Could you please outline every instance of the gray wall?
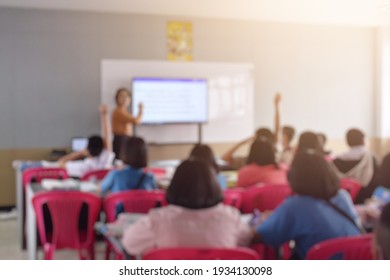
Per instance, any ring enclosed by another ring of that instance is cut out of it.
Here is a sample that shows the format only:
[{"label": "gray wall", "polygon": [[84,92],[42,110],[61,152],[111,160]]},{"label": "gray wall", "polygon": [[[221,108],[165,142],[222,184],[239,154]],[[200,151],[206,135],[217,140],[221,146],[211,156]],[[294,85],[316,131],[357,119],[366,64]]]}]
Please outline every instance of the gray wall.
[{"label": "gray wall", "polygon": [[[347,91],[346,99],[354,95],[358,102],[350,108],[352,113],[362,105],[367,106],[362,113],[343,118],[340,127],[330,132],[331,136],[339,137],[352,120],[362,123],[365,130],[370,130],[373,120],[373,65],[374,57],[373,38],[374,32],[372,28],[314,26],[299,24],[271,23],[225,20],[134,15],[105,14],[80,12],[69,12],[0,8],[0,149],[66,146],[72,136],[99,133],[99,117],[97,109],[100,101],[100,59],[147,59],[164,60],[166,53],[165,29],[167,20],[181,20],[193,22],[194,34],[194,60],[204,61],[247,62],[254,63],[256,72],[255,125],[272,125],[272,96],[277,89],[286,92],[284,104],[284,117],[300,129],[323,125],[331,130],[334,124],[321,123],[320,103],[329,106],[336,105],[335,112],[342,115],[344,105],[334,104],[334,100]],[[302,105],[314,107],[308,111],[312,115],[302,114]],[[318,88],[322,89],[316,94]]]}]

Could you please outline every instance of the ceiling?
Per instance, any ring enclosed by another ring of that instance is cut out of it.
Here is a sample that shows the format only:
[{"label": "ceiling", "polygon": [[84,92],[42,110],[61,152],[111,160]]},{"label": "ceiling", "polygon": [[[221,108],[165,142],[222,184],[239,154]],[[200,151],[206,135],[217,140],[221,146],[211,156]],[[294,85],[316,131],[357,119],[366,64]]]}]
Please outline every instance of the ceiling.
[{"label": "ceiling", "polygon": [[110,12],[119,13],[132,13],[187,17],[193,16],[200,17],[224,18],[250,20],[293,22],[327,24],[356,25],[367,26],[390,25],[390,0],[0,0],[0,6],[29,8],[86,11]]}]

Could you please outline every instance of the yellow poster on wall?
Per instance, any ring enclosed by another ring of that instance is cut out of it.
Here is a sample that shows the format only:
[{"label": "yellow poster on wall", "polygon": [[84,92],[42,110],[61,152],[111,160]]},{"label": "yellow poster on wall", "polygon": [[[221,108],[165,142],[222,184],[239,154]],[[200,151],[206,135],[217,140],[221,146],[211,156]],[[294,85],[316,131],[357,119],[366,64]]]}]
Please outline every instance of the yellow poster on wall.
[{"label": "yellow poster on wall", "polygon": [[192,61],[192,23],[186,22],[167,22],[167,60]]}]

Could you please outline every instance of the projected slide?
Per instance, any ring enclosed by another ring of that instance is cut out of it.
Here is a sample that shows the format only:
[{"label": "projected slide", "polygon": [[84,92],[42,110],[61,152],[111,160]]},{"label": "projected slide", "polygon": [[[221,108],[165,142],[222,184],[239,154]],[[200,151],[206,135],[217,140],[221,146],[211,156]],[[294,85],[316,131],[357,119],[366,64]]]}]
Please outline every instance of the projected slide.
[{"label": "projected slide", "polygon": [[182,79],[160,78],[134,78],[132,82],[132,111],[134,115],[138,115],[138,105],[140,102],[144,104],[144,111],[142,124],[186,123],[203,123],[207,122],[208,115],[207,92],[207,80],[203,79]]}]

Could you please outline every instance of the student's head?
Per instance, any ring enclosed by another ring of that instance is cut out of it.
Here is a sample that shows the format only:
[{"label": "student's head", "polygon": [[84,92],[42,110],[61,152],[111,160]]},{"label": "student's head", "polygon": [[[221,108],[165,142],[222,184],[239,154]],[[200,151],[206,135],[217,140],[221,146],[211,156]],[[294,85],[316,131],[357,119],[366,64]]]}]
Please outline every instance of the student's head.
[{"label": "student's head", "polygon": [[354,128],[348,130],[346,136],[347,144],[351,147],[359,146],[364,145],[364,138],[365,138],[364,134],[361,130]]},{"label": "student's head", "polygon": [[331,198],[336,194],[339,188],[339,181],[336,175],[329,165],[325,160],[321,154],[319,154],[313,150],[308,150],[308,151],[296,154],[292,163],[289,175],[289,182],[294,193],[301,195],[309,196],[321,199],[329,200]]},{"label": "student's head", "polygon": [[260,137],[264,137],[268,139],[269,139],[270,143],[273,143],[274,141],[274,135],[270,129],[264,127],[256,130],[255,135],[255,139],[262,138]]},{"label": "student's head", "polygon": [[383,158],[383,159],[379,172],[379,183],[380,185],[385,187],[390,188],[390,153]]},{"label": "student's head", "polygon": [[223,197],[221,189],[216,180],[215,172],[211,166],[203,160],[196,160],[190,159],[182,162],[177,168],[167,191],[166,196],[168,203],[171,204],[180,206],[191,209],[201,209],[211,207],[216,205],[222,201]]},{"label": "student's head", "polygon": [[384,206],[379,219],[377,222],[374,232],[374,253],[376,258],[379,259],[390,260],[390,202]]},{"label": "student's head", "polygon": [[308,150],[314,150],[318,153],[322,153],[323,151],[317,134],[313,132],[309,131],[306,131],[301,134],[299,138],[297,149],[297,153],[304,152]]},{"label": "student's head", "polygon": [[125,88],[121,88],[117,90],[115,97],[115,99],[117,106],[122,107],[127,107],[130,105],[131,101],[131,95],[129,90]]},{"label": "student's head", "polygon": [[211,148],[207,145],[198,144],[194,146],[190,154],[190,159],[202,160],[206,161],[209,165],[213,167],[218,174],[219,170],[219,167],[216,162],[215,157]]},{"label": "student's head", "polygon": [[321,146],[322,147],[324,148],[326,144],[327,140],[327,138],[325,134],[323,133],[318,133],[318,136],[319,142]]},{"label": "student's head", "polygon": [[290,147],[291,142],[295,134],[295,129],[293,127],[289,126],[283,126],[282,129],[282,144],[284,148],[286,148]]},{"label": "student's head", "polygon": [[253,163],[257,165],[262,166],[273,164],[277,165],[276,164],[275,154],[272,143],[268,138],[264,137],[259,137],[261,138],[258,138],[252,143],[247,161],[247,164],[251,164]]},{"label": "student's head", "polygon": [[89,137],[88,142],[87,149],[90,156],[95,157],[99,156],[101,153],[104,147],[104,145],[102,137],[97,135],[93,135]]},{"label": "student's head", "polygon": [[142,138],[136,137],[128,137],[123,140],[121,152],[121,160],[126,164],[132,167],[137,169],[146,167],[147,165],[147,149],[146,144]]}]

